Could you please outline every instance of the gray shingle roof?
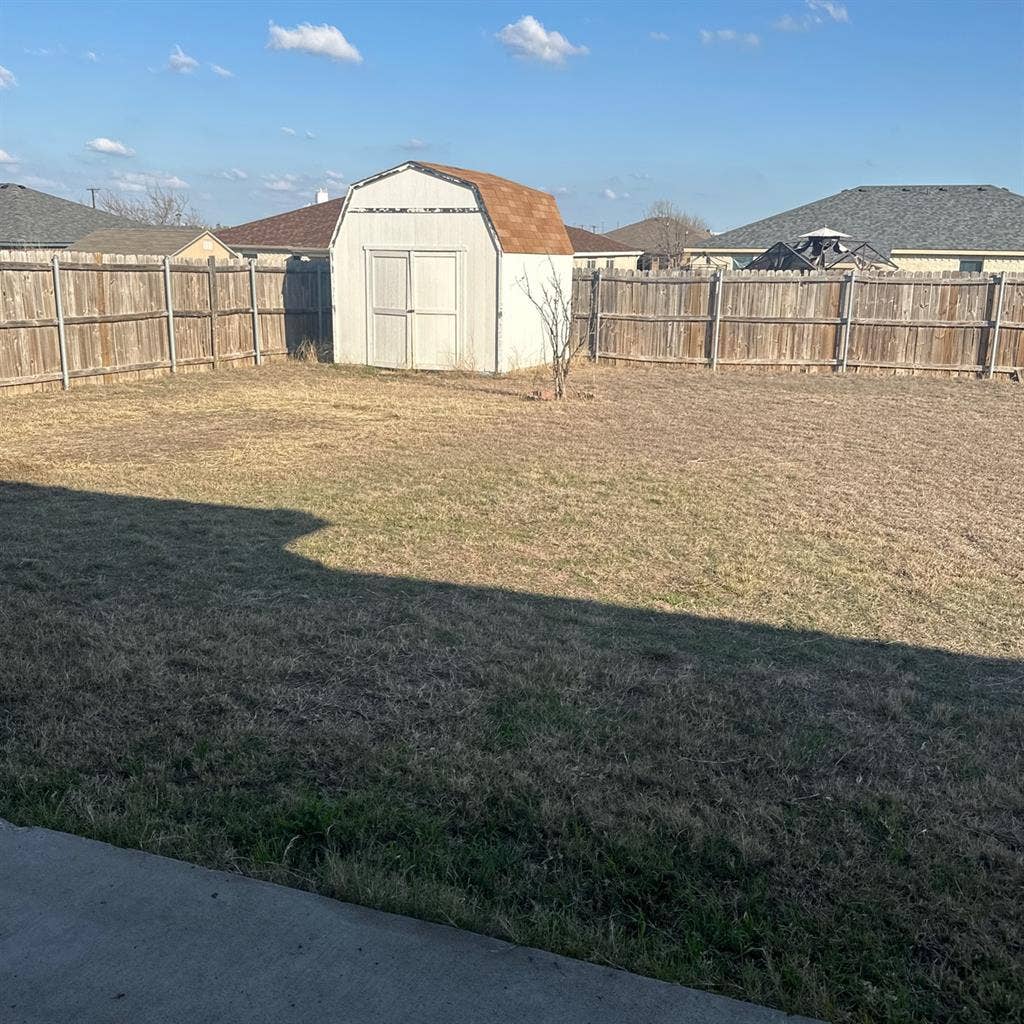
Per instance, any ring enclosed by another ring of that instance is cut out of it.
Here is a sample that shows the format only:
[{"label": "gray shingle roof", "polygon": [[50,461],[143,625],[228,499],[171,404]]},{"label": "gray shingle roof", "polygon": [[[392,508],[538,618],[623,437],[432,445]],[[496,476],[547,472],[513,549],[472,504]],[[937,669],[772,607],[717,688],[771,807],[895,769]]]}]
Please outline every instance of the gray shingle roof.
[{"label": "gray shingle roof", "polygon": [[66,247],[88,232],[105,227],[132,226],[134,222],[99,210],[14,183],[0,183],[0,246],[11,248],[24,247]]},{"label": "gray shingle roof", "polygon": [[860,186],[711,237],[697,244],[697,248],[765,248],[779,241],[790,241],[825,224],[870,243],[886,256],[892,249],[980,251],[1024,250],[1024,196],[993,185],[895,185],[887,186]]}]

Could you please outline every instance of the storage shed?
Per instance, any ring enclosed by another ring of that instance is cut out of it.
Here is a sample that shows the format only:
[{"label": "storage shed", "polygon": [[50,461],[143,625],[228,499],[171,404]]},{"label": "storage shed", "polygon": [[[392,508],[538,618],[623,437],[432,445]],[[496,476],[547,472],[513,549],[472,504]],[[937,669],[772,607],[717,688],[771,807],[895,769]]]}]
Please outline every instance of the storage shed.
[{"label": "storage shed", "polygon": [[346,196],[331,244],[335,361],[379,366],[433,369],[461,368],[500,372],[543,364],[549,357],[549,342],[541,316],[525,292],[528,286],[536,298],[556,280],[566,297],[571,297],[573,250],[553,196],[490,174],[424,162],[408,162],[353,184]]}]

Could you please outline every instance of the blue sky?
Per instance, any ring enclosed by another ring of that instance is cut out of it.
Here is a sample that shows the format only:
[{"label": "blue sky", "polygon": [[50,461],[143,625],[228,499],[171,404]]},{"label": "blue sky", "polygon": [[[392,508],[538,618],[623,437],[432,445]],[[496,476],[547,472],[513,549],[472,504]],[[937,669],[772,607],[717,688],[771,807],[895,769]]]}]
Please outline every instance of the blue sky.
[{"label": "blue sky", "polygon": [[486,170],[555,192],[567,221],[606,230],[639,218],[654,199],[669,198],[721,230],[863,183],[993,183],[1024,192],[1024,5],[1018,0],[979,3],[770,0],[760,3],[131,3],[4,3],[0,8],[0,177],[87,202],[89,184],[130,193],[152,178],[186,190],[211,222],[234,223],[306,204],[320,183],[339,196],[348,182],[414,157]]}]

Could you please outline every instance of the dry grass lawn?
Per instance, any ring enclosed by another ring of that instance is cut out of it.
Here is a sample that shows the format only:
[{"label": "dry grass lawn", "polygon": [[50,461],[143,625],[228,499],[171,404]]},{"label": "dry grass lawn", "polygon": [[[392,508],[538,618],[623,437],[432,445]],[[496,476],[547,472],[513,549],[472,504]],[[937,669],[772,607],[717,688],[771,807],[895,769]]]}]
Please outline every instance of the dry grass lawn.
[{"label": "dry grass lawn", "polygon": [[840,1022],[1004,1022],[1024,1016],[1024,388],[983,382],[584,370],[576,382],[593,394],[560,405],[522,401],[527,381],[359,372],[321,366],[282,366],[0,400],[0,762],[0,815],[292,884]]}]

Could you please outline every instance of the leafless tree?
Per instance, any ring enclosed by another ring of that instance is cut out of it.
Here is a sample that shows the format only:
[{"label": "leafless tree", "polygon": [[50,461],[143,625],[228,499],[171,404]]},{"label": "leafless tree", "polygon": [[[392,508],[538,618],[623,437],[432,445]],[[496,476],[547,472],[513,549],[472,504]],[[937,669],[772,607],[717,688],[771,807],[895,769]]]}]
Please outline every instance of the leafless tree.
[{"label": "leafless tree", "polygon": [[708,225],[702,218],[684,211],[670,200],[656,200],[648,209],[646,215],[652,222],[650,251],[666,259],[669,266],[678,263],[683,252],[693,244],[707,235]]},{"label": "leafless tree", "polygon": [[101,195],[99,202],[100,207],[109,213],[145,224],[157,226],[205,226],[202,216],[192,205],[187,195],[179,191],[166,188],[154,181],[147,188],[145,193],[132,196],[127,196],[106,192]]},{"label": "leafless tree", "polygon": [[567,292],[564,276],[556,271],[553,262],[548,259],[549,275],[538,284],[533,286],[526,275],[517,282],[541,318],[548,344],[554,396],[558,401],[565,397],[567,380],[575,357],[586,344],[585,336],[573,341],[572,330],[571,281]]}]

